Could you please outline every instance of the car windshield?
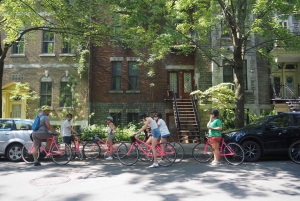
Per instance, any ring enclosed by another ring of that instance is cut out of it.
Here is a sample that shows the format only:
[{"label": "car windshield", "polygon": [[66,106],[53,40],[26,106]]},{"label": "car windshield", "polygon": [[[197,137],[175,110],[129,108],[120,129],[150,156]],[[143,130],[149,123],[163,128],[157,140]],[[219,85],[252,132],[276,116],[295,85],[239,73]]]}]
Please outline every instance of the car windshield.
[{"label": "car windshield", "polygon": [[256,126],[261,125],[265,122],[272,118],[274,116],[270,115],[267,115],[269,116],[266,116],[262,118],[256,120],[250,123],[249,125],[253,125]]}]

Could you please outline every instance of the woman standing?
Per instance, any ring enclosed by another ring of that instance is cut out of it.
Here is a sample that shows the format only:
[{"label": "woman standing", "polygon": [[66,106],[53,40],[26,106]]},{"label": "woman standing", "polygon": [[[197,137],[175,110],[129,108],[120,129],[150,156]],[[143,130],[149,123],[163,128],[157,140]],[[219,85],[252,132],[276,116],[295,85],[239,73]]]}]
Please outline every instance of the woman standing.
[{"label": "woman standing", "polygon": [[220,158],[219,144],[220,144],[222,138],[221,133],[222,127],[222,123],[218,117],[219,115],[219,111],[217,110],[212,110],[211,113],[209,122],[207,123],[207,127],[209,130],[209,141],[212,147],[214,155],[214,159],[211,164],[212,165],[217,165],[221,162],[219,162]]},{"label": "woman standing", "polygon": [[109,155],[110,156],[105,159],[108,160],[113,160],[113,156],[112,158],[113,152],[113,140],[115,136],[115,132],[116,128],[114,124],[113,123],[113,117],[109,116],[108,116],[106,120],[108,125],[108,136],[107,141],[109,145],[109,151],[110,149]]}]

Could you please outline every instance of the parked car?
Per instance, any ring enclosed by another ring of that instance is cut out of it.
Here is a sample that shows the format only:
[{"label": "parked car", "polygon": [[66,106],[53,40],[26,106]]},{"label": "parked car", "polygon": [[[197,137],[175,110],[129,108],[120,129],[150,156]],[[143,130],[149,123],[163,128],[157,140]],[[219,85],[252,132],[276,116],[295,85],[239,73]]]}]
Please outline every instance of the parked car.
[{"label": "parked car", "polygon": [[300,138],[300,113],[292,112],[290,113],[282,113],[275,115],[266,116],[240,129],[224,134],[223,135],[226,142],[234,142],[238,143],[243,147],[245,154],[245,161],[253,162],[259,160],[261,156],[270,156],[287,155],[289,146],[294,142]]},{"label": "parked car", "polygon": [[5,156],[11,161],[17,162],[22,160],[21,154],[21,150],[23,145],[26,141],[30,141],[30,135],[32,132],[32,128],[33,120],[23,119],[4,118],[0,118],[0,155],[4,155]]}]

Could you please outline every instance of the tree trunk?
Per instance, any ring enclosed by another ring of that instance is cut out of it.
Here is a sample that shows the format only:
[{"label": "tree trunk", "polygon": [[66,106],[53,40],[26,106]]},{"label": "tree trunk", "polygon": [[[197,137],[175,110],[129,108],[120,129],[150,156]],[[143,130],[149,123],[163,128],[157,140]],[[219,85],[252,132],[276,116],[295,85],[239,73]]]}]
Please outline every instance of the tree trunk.
[{"label": "tree trunk", "polygon": [[234,74],[235,94],[235,126],[236,128],[240,128],[244,126],[244,114],[245,94],[245,90],[243,74],[243,60],[241,56],[239,56],[234,58],[235,62],[234,69]]},{"label": "tree trunk", "polygon": [[0,95],[0,110],[1,108],[0,114],[0,118],[2,118],[2,84],[3,80],[4,66],[4,61],[2,60],[2,56],[0,59],[0,88],[1,86]]}]

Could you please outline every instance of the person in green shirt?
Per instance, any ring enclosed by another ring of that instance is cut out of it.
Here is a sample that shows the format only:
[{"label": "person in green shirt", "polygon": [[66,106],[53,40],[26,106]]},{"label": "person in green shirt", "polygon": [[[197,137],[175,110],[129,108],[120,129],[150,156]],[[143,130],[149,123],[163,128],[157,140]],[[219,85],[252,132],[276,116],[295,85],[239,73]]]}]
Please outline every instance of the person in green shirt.
[{"label": "person in green shirt", "polygon": [[210,119],[208,123],[207,122],[207,127],[209,130],[209,141],[212,147],[214,155],[214,159],[211,164],[212,165],[217,165],[221,162],[219,162],[220,158],[219,144],[220,144],[222,138],[221,133],[222,127],[222,123],[220,119],[218,118],[219,114],[219,111],[213,109],[211,112]]}]

